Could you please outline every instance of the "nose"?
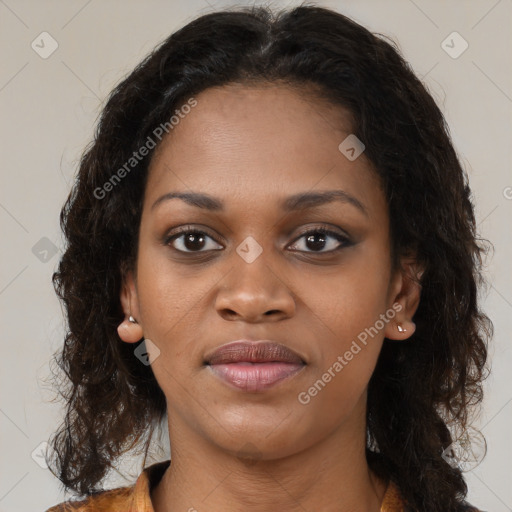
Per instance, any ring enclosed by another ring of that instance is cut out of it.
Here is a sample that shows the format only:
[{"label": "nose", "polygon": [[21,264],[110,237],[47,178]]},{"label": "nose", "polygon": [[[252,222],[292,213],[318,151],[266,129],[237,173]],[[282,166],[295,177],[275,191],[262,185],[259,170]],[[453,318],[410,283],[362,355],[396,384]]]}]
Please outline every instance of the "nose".
[{"label": "nose", "polygon": [[295,312],[295,301],[289,286],[274,268],[269,266],[262,254],[253,262],[248,263],[234,253],[235,261],[225,278],[221,280],[215,301],[215,307],[218,313],[226,320],[241,320],[252,323],[256,323],[281,320],[292,317]]}]

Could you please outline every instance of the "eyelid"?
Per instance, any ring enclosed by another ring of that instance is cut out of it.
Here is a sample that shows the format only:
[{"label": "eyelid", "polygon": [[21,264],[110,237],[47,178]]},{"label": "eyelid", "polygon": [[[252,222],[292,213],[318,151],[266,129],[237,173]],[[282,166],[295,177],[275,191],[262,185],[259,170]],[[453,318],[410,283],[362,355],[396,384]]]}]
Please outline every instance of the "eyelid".
[{"label": "eyelid", "polygon": [[301,237],[312,232],[316,232],[320,231],[330,235],[334,235],[342,237],[350,241],[349,235],[340,228],[332,226],[328,224],[321,224],[317,226],[309,226],[299,231],[295,239],[296,240]]}]

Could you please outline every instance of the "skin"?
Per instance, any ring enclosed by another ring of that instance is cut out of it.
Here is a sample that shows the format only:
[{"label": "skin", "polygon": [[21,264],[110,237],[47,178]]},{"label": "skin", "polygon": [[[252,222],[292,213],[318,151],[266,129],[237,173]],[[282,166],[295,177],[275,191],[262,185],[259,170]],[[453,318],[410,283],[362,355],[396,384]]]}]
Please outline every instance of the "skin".
[{"label": "skin", "polygon": [[[367,387],[384,340],[407,340],[415,330],[412,318],[420,300],[420,289],[411,278],[418,270],[413,259],[402,260],[402,269],[391,272],[388,206],[377,177],[364,153],[354,161],[348,160],[337,147],[351,132],[349,112],[316,98],[311,92],[275,84],[271,87],[252,84],[210,88],[196,97],[198,103],[165,138],[151,161],[141,220],[136,274],[127,274],[121,294],[122,309],[139,323],[122,322],[118,334],[127,343],[149,338],[160,352],[152,363],[153,372],[167,399],[169,433],[173,462],[151,494],[155,512],[188,511],[325,511],[378,512],[388,484],[372,474],[365,459]],[[275,340],[293,349],[308,363],[303,371],[263,392],[249,393],[229,387],[203,364],[205,353],[227,342],[245,338]],[[298,401],[298,394],[311,387],[364,330],[395,304],[402,308],[306,406]],[[349,202],[334,201],[300,211],[284,212],[279,203],[291,194],[341,189],[363,204],[366,214]],[[152,210],[153,202],[170,191],[207,193],[225,202],[225,211],[209,211],[176,199],[163,201]],[[185,224],[208,233],[204,241],[185,244],[184,235],[165,245],[164,237]],[[351,239],[347,246],[328,234],[323,247],[317,238],[309,244],[303,233],[324,226]],[[264,251],[250,264],[238,255],[235,249],[251,235]],[[397,324],[407,330],[399,333]]]}]

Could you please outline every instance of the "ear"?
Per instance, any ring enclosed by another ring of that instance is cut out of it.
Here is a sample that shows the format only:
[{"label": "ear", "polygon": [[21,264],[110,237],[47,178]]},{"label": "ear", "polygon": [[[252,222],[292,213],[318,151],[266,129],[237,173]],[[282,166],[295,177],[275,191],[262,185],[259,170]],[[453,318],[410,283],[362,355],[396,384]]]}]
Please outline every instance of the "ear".
[{"label": "ear", "polygon": [[[140,315],[139,316],[138,298],[135,280],[132,271],[127,271],[124,275],[120,293],[120,299],[125,318],[122,323],[118,326],[118,333],[121,339],[128,343],[134,343],[140,341],[143,337],[143,331],[142,327],[139,323]],[[134,322],[129,320],[130,316],[136,321]]]},{"label": "ear", "polygon": [[415,332],[416,326],[413,321],[413,317],[420,303],[421,291],[421,283],[420,279],[424,272],[424,268],[419,265],[415,257],[402,258],[400,267],[393,276],[390,288],[390,293],[388,305],[388,311],[396,311],[393,321],[387,323],[384,333],[386,338],[394,340],[404,340],[408,338]]}]

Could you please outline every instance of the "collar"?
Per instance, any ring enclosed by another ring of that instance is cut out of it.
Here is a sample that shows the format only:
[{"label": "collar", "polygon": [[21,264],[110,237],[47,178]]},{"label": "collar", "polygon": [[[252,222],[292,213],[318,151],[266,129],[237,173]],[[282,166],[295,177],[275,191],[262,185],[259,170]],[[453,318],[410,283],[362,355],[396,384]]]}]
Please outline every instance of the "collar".
[{"label": "collar", "polygon": [[[151,500],[151,491],[160,481],[170,464],[170,460],[166,460],[152,465],[145,468],[138,478],[133,488],[133,491],[130,512],[155,512]],[[380,512],[405,512],[404,503],[398,487],[394,482],[390,480],[387,487],[381,506]]]}]

